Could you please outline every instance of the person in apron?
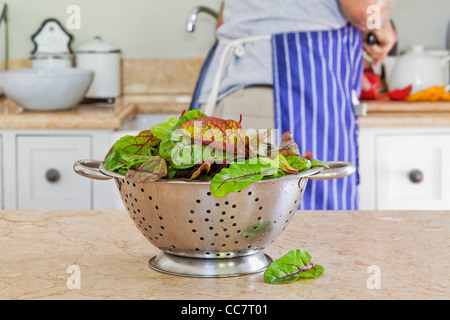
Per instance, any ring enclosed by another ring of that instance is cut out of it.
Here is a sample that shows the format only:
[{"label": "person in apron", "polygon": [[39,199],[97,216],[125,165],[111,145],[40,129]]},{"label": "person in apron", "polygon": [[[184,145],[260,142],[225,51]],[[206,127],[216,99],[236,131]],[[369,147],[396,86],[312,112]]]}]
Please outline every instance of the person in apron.
[{"label": "person in apron", "polygon": [[[344,3],[350,1],[318,0],[224,0],[223,25],[217,29],[217,42],[211,50],[195,90],[192,108],[200,108],[208,115],[228,119],[239,120],[242,114],[242,128],[262,129],[275,128],[279,133],[290,131],[302,154],[311,151],[314,158],[326,161],[348,161],[358,165],[357,121],[352,104],[352,94],[360,94],[364,64],[362,36],[351,7],[343,8]],[[358,210],[357,186],[360,177],[356,174],[345,178],[326,181],[310,181],[298,208],[304,210]],[[360,4],[374,1],[359,1]],[[354,19],[353,25],[348,17]]]}]

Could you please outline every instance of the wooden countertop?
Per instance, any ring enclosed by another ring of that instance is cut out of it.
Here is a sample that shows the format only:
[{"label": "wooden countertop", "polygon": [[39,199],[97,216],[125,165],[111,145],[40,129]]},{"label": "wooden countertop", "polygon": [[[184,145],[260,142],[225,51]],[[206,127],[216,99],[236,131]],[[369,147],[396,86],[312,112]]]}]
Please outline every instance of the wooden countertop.
[{"label": "wooden countertop", "polygon": [[[171,114],[181,113],[189,108],[190,100],[190,94],[182,93],[170,95],[130,95],[119,97],[113,105],[83,105],[67,110],[42,112],[25,110],[10,100],[4,97],[0,98],[0,129],[106,129],[117,130],[121,128],[129,117],[138,114],[164,113]],[[450,102],[418,102],[414,103],[386,101],[366,101],[368,105],[367,116],[359,117],[358,122],[360,127],[385,127],[390,126],[394,127],[415,126],[450,126]]]},{"label": "wooden countertop", "polygon": [[[311,254],[313,262],[322,265],[325,269],[324,275],[316,279],[300,280],[294,283],[277,285],[264,283],[263,273],[229,278],[192,278],[168,275],[148,268],[147,261],[159,251],[139,233],[126,211],[0,211],[0,299],[101,299],[204,300],[260,299],[264,300],[335,299],[450,299],[449,243],[450,211],[332,211],[298,212],[278,239],[263,251],[275,259],[294,249],[304,249]],[[69,288],[70,276],[78,267],[80,278],[79,288]],[[379,287],[373,287],[371,280],[376,274],[379,270]]]}]

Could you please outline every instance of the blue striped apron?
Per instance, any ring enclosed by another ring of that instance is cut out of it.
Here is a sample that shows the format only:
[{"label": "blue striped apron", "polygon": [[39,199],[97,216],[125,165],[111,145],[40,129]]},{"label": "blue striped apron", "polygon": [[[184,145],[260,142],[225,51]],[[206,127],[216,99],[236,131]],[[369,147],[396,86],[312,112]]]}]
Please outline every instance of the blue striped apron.
[{"label": "blue striped apron", "polygon": [[[314,158],[327,161],[349,161],[358,166],[358,146],[357,142],[358,126],[352,103],[352,89],[360,94],[363,73],[362,44],[360,31],[353,26],[349,25],[341,29],[327,31],[299,32],[272,35],[275,120],[275,125],[279,132],[291,131],[294,139],[297,143],[302,154],[311,151]],[[358,173],[348,177],[325,181],[309,181],[299,208],[303,210],[358,210],[357,186],[359,182]]]}]

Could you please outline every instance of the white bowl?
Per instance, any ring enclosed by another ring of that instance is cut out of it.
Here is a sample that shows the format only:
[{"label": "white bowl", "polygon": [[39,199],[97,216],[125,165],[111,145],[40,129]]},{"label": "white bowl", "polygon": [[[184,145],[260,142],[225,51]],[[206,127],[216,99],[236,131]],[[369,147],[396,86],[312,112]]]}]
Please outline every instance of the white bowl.
[{"label": "white bowl", "polygon": [[1,74],[4,93],[15,102],[26,109],[35,110],[56,110],[67,109],[78,105],[84,97],[92,81],[94,71],[92,70],[73,68],[60,68],[55,69],[22,69],[6,71]]}]

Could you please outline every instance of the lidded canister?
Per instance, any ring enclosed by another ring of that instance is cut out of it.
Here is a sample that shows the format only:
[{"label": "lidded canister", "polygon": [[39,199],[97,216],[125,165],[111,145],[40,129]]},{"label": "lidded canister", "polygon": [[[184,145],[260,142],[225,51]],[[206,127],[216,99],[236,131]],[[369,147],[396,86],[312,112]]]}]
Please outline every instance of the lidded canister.
[{"label": "lidded canister", "polygon": [[78,68],[86,69],[90,69],[94,71],[93,81],[86,95],[86,98],[91,99],[113,99],[121,95],[121,50],[117,47],[104,42],[99,36],[96,36],[93,41],[87,43],[80,46],[76,52],[76,62]]}]

